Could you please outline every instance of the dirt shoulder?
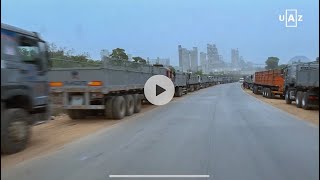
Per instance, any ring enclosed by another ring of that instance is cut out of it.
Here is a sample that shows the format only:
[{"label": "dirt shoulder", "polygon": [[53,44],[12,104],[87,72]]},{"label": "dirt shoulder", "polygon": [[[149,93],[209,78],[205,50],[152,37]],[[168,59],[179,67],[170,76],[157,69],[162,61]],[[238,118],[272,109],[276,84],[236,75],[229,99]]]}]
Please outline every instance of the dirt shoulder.
[{"label": "dirt shoulder", "polygon": [[286,104],[284,100],[279,98],[280,97],[276,97],[276,99],[269,99],[265,98],[261,95],[257,95],[252,92],[251,90],[247,89],[243,89],[246,93],[273,106],[278,108],[291,114],[299,118],[310,122],[314,124],[319,126],[319,110],[305,110],[301,108],[297,108],[294,101],[293,100],[292,104]]},{"label": "dirt shoulder", "polygon": [[[10,155],[1,155],[1,169],[10,167],[15,165],[26,160],[33,158],[37,156],[46,154],[53,151],[61,149],[66,144],[104,128],[109,127],[124,120],[107,120],[102,117],[89,117],[85,119],[79,120],[71,120],[67,115],[63,114],[58,116],[57,116],[52,120],[46,123],[38,125],[32,127],[32,135],[26,149],[18,153]],[[150,105],[143,105],[142,111],[129,117],[123,118],[125,119],[134,117],[144,113],[152,109],[156,108],[156,106]]]}]

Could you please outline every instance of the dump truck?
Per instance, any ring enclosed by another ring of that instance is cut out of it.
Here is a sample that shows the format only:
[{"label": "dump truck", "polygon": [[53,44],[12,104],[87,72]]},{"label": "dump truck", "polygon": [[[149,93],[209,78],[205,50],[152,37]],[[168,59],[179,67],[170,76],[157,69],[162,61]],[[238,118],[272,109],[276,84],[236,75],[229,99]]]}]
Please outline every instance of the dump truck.
[{"label": "dump truck", "polygon": [[[106,58],[101,61],[101,64],[89,66],[79,64],[79,62],[75,62],[64,60],[60,60],[60,67],[54,66],[49,72],[49,78],[52,94],[62,94],[63,100],[63,108],[67,110],[69,117],[73,119],[80,119],[92,114],[97,114],[97,111],[102,111],[107,119],[121,119],[134,113],[140,112],[141,108],[141,101],[144,97],[143,94],[144,85],[149,78],[154,75],[162,75],[166,76],[175,82],[179,86],[181,76],[174,76],[174,73],[168,68],[161,66],[155,66],[115,59]],[[178,95],[180,92],[176,92]]]},{"label": "dump truck", "polygon": [[313,108],[319,108],[319,62],[311,62],[309,63],[304,63],[294,64],[287,66],[284,70],[285,77],[284,88],[285,96],[285,100],[287,104],[291,104],[292,101],[295,101],[298,108],[308,109]]},{"label": "dump truck", "polygon": [[262,97],[270,98],[274,98],[275,95],[279,95],[282,98],[284,98],[283,88],[284,86],[284,82],[283,69],[276,69],[274,70],[269,70],[265,71],[255,72],[253,79],[253,85],[252,90],[254,94],[261,94],[264,96]]},{"label": "dump truck", "polygon": [[1,26],[1,152],[8,154],[16,153],[24,149],[25,149],[31,134],[31,126],[37,122],[48,120],[50,115],[50,110],[48,98],[49,90],[47,75],[48,65],[49,65],[48,50],[46,42],[40,38],[38,34],[34,32],[32,32],[2,23]]}]

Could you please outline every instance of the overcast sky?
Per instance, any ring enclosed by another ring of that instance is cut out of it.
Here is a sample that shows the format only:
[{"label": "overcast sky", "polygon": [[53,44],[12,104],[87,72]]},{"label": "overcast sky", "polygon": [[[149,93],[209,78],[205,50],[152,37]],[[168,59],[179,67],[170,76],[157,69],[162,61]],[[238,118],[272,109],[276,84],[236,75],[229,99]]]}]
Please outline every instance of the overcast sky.
[{"label": "overcast sky", "polygon": [[[107,49],[111,50],[118,47],[125,49],[127,53],[146,58],[169,57],[173,65],[178,65],[178,44],[190,49],[196,45],[200,51],[206,51],[206,43],[215,43],[226,61],[231,61],[231,48],[238,48],[245,60],[249,60],[262,65],[268,56],[276,56],[280,58],[280,63],[285,63],[295,55],[304,55],[313,60],[319,55],[319,0],[267,0],[263,1],[243,0],[108,0],[1,0],[1,21],[5,23],[29,30],[40,32],[42,37],[49,42],[55,43],[56,45],[74,49],[78,52],[89,52],[92,58],[100,59],[100,49]],[[285,22],[280,22],[278,16],[285,13],[285,9],[297,9],[299,14],[303,15],[303,22],[298,22],[298,28],[285,28]]]}]

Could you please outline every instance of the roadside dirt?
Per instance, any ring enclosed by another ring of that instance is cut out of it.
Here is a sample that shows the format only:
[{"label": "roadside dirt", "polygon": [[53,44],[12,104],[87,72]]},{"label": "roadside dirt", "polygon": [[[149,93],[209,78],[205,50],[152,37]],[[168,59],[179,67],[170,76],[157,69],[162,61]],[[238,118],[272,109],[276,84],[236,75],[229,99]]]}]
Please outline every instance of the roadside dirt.
[{"label": "roadside dirt", "polygon": [[269,99],[265,98],[261,95],[257,95],[252,92],[252,91],[248,89],[244,89],[244,91],[254,97],[267,103],[271,105],[287,112],[299,118],[310,122],[314,124],[319,126],[319,110],[305,110],[301,108],[297,108],[295,103],[293,100],[292,104],[286,104],[284,100],[279,97],[276,97],[276,99]]},{"label": "roadside dirt", "polygon": [[[71,120],[68,116],[64,114],[60,114],[53,119],[55,120],[50,120],[49,122],[32,127],[32,136],[30,141],[28,144],[26,149],[18,153],[10,155],[1,155],[1,169],[10,167],[26,160],[33,158],[37,156],[46,154],[55,150],[62,149],[64,145],[80,138],[86,136],[99,130],[113,125],[124,120],[107,120],[102,117],[89,117],[85,119],[79,120]],[[129,117],[123,118],[125,119],[134,117],[142,114],[152,109],[156,108],[156,106],[150,105],[143,105],[142,111]]]}]

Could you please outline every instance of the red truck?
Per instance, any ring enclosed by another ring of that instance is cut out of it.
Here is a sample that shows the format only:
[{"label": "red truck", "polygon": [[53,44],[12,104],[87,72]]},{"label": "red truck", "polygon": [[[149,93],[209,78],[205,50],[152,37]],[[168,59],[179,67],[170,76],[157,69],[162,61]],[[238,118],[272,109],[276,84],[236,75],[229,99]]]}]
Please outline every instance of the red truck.
[{"label": "red truck", "polygon": [[274,69],[276,70],[271,70],[265,71],[255,72],[253,79],[253,93],[256,94],[261,94],[265,97],[269,98],[273,98],[276,95],[280,95],[281,98],[284,98],[284,94],[283,90],[284,84],[284,79],[283,70],[281,69]]}]

